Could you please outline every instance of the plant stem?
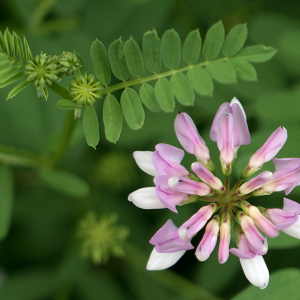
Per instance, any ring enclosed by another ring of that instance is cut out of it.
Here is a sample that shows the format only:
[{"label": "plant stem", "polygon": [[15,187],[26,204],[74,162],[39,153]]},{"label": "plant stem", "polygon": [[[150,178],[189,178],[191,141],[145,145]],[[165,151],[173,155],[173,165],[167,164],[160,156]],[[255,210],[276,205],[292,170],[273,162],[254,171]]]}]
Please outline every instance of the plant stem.
[{"label": "plant stem", "polygon": [[[111,86],[105,88],[101,90],[101,96],[111,93],[118,90],[126,88],[133,85],[142,84],[150,81],[157,80],[161,78],[171,76],[179,72],[182,72],[187,71],[191,69],[196,66],[201,66],[199,67],[205,66],[210,64],[210,62],[209,61],[205,61],[194,65],[189,65],[176,70],[171,70],[163,73],[151,75],[151,76],[140,78],[133,80],[129,81],[125,81],[121,83]],[[217,60],[224,61],[229,60],[227,59],[229,58],[225,57]]]},{"label": "plant stem", "polygon": [[127,243],[125,246],[126,257],[126,261],[133,265],[135,267],[142,269],[144,269],[147,274],[164,286],[173,290],[179,293],[186,299],[209,300],[220,300],[222,299],[212,294],[211,293],[186,279],[171,270],[158,271],[156,272],[150,271],[146,271],[145,268],[147,261],[148,257],[140,250],[132,244]]},{"label": "plant stem", "polygon": [[65,154],[68,148],[75,126],[78,120],[74,118],[74,112],[72,111],[68,111],[62,131],[57,143],[56,149],[54,151],[52,155],[51,162],[50,166],[53,167],[55,166],[61,161]]},{"label": "plant stem", "polygon": [[41,157],[37,155],[24,151],[12,148],[5,146],[0,146],[0,161],[7,164],[11,165],[22,166],[28,167],[37,168],[40,166],[41,162]]}]

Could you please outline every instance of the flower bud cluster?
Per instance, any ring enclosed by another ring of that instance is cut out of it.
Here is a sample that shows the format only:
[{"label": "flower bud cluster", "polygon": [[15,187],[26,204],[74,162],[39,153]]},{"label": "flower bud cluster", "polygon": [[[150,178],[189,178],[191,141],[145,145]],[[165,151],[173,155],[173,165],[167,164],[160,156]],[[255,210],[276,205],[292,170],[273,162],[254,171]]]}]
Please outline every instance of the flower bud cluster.
[{"label": "flower bud cluster", "polygon": [[74,102],[75,102],[82,105],[87,105],[92,106],[97,101],[95,100],[100,98],[100,92],[103,88],[99,80],[98,82],[93,74],[88,75],[86,74],[83,75],[78,75],[75,79],[70,82],[70,94],[72,97]]},{"label": "flower bud cluster", "polygon": [[[157,144],[154,152],[146,151],[135,151],[133,155],[136,162],[143,171],[154,177],[155,187],[142,188],[130,194],[128,199],[138,207],[145,209],[160,209],[167,208],[176,213],[176,206],[203,200],[207,205],[201,206],[195,214],[177,228],[172,221],[168,220],[164,226],[153,236],[149,243],[155,246],[149,259],[147,266],[147,270],[160,270],[170,267],[177,262],[184,253],[194,247],[191,242],[192,238],[201,230],[205,228],[204,234],[194,253],[199,261],[206,261],[214,249],[219,238],[218,260],[222,264],[227,261],[230,253],[239,257],[245,276],[252,284],[264,289],[267,285],[269,280],[269,272],[263,258],[268,250],[267,238],[263,234],[273,238],[277,237],[280,231],[300,239],[300,204],[284,197],[284,209],[268,209],[251,205],[248,199],[252,196],[267,195],[277,191],[284,191],[288,195],[300,182],[300,158],[273,159],[282,147],[287,139],[287,131],[283,126],[274,131],[262,147],[252,156],[238,181],[231,188],[230,183],[230,176],[237,153],[239,147],[250,143],[250,135],[244,110],[240,102],[235,98],[229,103],[223,103],[218,110],[213,122],[210,134],[211,139],[216,142],[220,152],[221,169],[225,178],[224,184],[214,173],[215,168],[210,157],[209,150],[192,120],[186,113],[178,113],[175,122],[175,131],[178,139],[184,149],[188,152],[195,155],[197,161],[192,164],[191,168],[195,175],[180,164],[184,156],[184,151],[170,145],[164,144]],[[265,171],[248,181],[243,183],[245,179],[261,168],[263,164],[272,159],[275,166],[275,172]],[[231,229],[233,227],[237,243],[237,248],[229,248],[231,236]]]},{"label": "flower bud cluster", "polygon": [[33,82],[36,88],[39,99],[40,98],[44,97],[46,93],[45,90],[47,86],[52,85],[53,80],[59,80],[65,75],[75,75],[78,71],[79,66],[80,68],[80,63],[75,53],[68,52],[64,52],[58,56],[51,56],[44,53],[37,55],[34,59],[29,61],[25,67],[25,73],[27,76],[27,80]]}]

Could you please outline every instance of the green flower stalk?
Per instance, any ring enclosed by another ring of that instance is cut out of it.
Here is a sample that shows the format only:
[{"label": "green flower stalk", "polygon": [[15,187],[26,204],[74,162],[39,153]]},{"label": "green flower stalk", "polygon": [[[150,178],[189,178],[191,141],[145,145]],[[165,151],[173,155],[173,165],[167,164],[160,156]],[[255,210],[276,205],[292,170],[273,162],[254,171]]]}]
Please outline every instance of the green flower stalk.
[{"label": "green flower stalk", "polygon": [[110,255],[120,257],[124,255],[123,244],[124,240],[128,237],[129,231],[125,226],[120,226],[116,225],[117,220],[117,216],[113,214],[111,215],[101,217],[98,222],[95,212],[92,212],[87,214],[85,218],[81,222],[79,226],[79,235],[83,240],[82,249],[82,253],[84,257],[91,257],[94,263],[100,263],[105,262],[109,259]]},{"label": "green flower stalk", "polygon": [[47,85],[52,85],[53,80],[57,80],[59,72],[57,69],[57,64],[53,63],[53,58],[45,53],[41,53],[41,54],[36,56],[34,59],[29,61],[25,68],[25,73],[27,76],[27,80],[33,82],[36,87],[38,96],[40,98],[44,97],[45,93],[43,92]]},{"label": "green flower stalk", "polygon": [[93,106],[97,99],[101,98],[100,94],[100,90],[104,89],[99,80],[98,82],[93,74],[88,75],[84,74],[85,75],[80,75],[70,82],[70,94],[72,97],[74,102],[85,106],[86,105]]}]

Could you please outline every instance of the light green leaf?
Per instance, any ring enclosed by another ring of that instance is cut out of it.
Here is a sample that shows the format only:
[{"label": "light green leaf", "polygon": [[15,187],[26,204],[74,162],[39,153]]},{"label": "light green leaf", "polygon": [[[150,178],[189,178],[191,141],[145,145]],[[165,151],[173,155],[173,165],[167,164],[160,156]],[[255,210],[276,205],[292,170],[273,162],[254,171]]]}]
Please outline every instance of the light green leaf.
[{"label": "light green leaf", "polygon": [[236,72],[237,76],[242,79],[248,81],[257,81],[257,74],[255,68],[248,62],[247,61],[237,57],[238,58],[232,58],[228,60],[228,63],[233,67]]},{"label": "light green leaf", "polygon": [[201,38],[200,33],[198,29],[196,29],[188,34],[183,47],[183,53],[182,53],[184,61],[188,64],[194,64],[198,61],[201,50],[202,41]]},{"label": "light green leaf", "polygon": [[95,149],[100,139],[99,128],[98,119],[94,106],[85,106],[83,110],[83,125],[84,133],[86,138],[87,144]]},{"label": "light green leaf", "polygon": [[126,42],[124,48],[125,55],[128,68],[131,74],[138,77],[142,77],[145,73],[145,69],[144,65],[143,56],[141,52],[140,48],[131,36],[131,38],[127,41]]},{"label": "light green leaf", "polygon": [[4,33],[4,39],[6,46],[7,52],[11,54],[15,53],[14,52],[14,41],[12,36],[8,29],[9,28],[7,28]]},{"label": "light green leaf", "polygon": [[86,181],[74,174],[66,171],[60,170],[41,170],[39,173],[40,177],[48,187],[56,191],[68,196],[77,197],[84,197],[88,195],[90,191],[89,185]]},{"label": "light green leaf", "polygon": [[98,40],[97,40],[92,43],[90,51],[91,56],[93,64],[95,74],[97,79],[100,80],[101,84],[106,85],[106,86],[110,84],[111,78],[111,73],[108,58],[106,49],[102,42]]},{"label": "light green leaf", "polygon": [[19,70],[19,67],[17,66],[15,66],[11,68],[6,71],[5,71],[1,73],[0,74],[0,84],[1,84],[17,74]]},{"label": "light green leaf", "polygon": [[162,110],[158,103],[157,98],[156,100],[155,92],[154,88],[150,85],[146,83],[142,85],[139,92],[141,99],[143,103],[150,111],[155,112],[159,112]]},{"label": "light green leaf", "polygon": [[0,32],[0,48],[4,51],[6,49],[6,45],[4,39],[4,38],[1,31]]},{"label": "light green leaf", "polygon": [[20,72],[12,77],[1,84],[0,83],[0,88],[3,88],[19,80],[25,75],[25,71],[21,71],[23,72]]},{"label": "light green leaf", "polygon": [[74,102],[74,101],[66,99],[65,99],[58,101],[56,105],[54,106],[64,110],[82,110],[83,108],[83,106]]},{"label": "light green leaf", "polygon": [[8,233],[11,221],[12,210],[13,206],[13,197],[14,185],[13,180],[14,182],[12,171],[6,166],[1,166],[0,169],[0,183],[1,187],[0,192],[0,208],[1,206],[0,213],[0,240],[1,240],[6,237],[7,233]]},{"label": "light green leaf", "polygon": [[30,84],[31,82],[26,79],[24,81],[17,86],[12,90],[10,92],[8,95],[6,100],[13,98],[15,96]]},{"label": "light green leaf", "polygon": [[149,31],[144,34],[143,39],[143,52],[144,62],[146,67],[150,72],[155,73],[159,73],[161,69],[161,64],[162,60],[161,55],[161,41],[159,38],[155,29],[151,30],[153,31]]},{"label": "light green leaf", "polygon": [[129,77],[129,73],[126,62],[124,54],[124,43],[120,40],[122,39],[119,39],[115,41],[109,46],[108,53],[111,69],[117,79],[126,81]]},{"label": "light green leaf", "polygon": [[181,43],[180,38],[177,32],[173,29],[169,30],[167,30],[164,34],[162,38],[162,56],[165,66],[171,69],[175,69],[179,67],[181,56]]},{"label": "light green leaf", "polygon": [[213,61],[213,62],[206,66],[206,70],[209,72],[212,77],[212,78],[221,83],[226,84],[235,83],[237,82],[236,77],[236,73],[232,66],[226,62],[217,61]]},{"label": "light green leaf", "polygon": [[28,44],[27,39],[26,40],[25,36],[23,36],[23,39],[25,51],[26,60],[28,63],[28,61],[33,59],[32,52],[31,54],[30,48]]},{"label": "light green leaf", "polygon": [[10,61],[7,59],[7,55],[4,53],[0,53],[0,64],[4,63],[5,62]]},{"label": "light green leaf", "polygon": [[108,140],[113,143],[116,143],[120,136],[122,128],[123,119],[123,115],[121,107],[116,97],[111,94],[108,94],[104,101],[103,110],[103,118],[105,129],[105,133],[107,140]]},{"label": "light green leaf", "polygon": [[236,57],[239,57],[250,62],[264,62],[270,59],[274,56],[277,51],[275,48],[262,45],[257,45],[255,46],[251,46],[244,48],[236,54]]},{"label": "light green leaf", "polygon": [[195,96],[193,89],[193,88],[190,82],[184,74],[180,72],[178,72],[171,77],[170,82],[173,92],[175,96],[182,105],[188,105],[186,106],[192,105],[194,104]]},{"label": "light green leaf", "polygon": [[14,45],[14,50],[13,55],[15,58],[18,54],[19,56],[19,51],[20,51],[19,49],[18,38],[17,34],[14,32],[13,31],[12,37]]},{"label": "light green leaf", "polygon": [[173,111],[175,107],[175,101],[170,83],[167,79],[163,77],[158,80],[155,85],[155,94],[158,102],[163,111],[168,112],[173,112]]},{"label": "light green leaf", "polygon": [[17,35],[17,40],[19,55],[21,61],[23,61],[25,56],[24,57],[24,52],[21,38],[18,36]]},{"label": "light green leaf", "polygon": [[223,51],[224,56],[230,57],[235,55],[243,46],[247,38],[248,33],[247,24],[241,24],[236,26],[230,31],[225,40],[222,51]]},{"label": "light green leaf", "polygon": [[138,130],[138,129],[142,128],[143,124],[144,124],[145,114],[142,106],[141,101],[136,91],[131,88],[127,88],[122,92],[121,97],[121,105],[125,119],[129,127],[134,130]]},{"label": "light green leaf", "polygon": [[215,59],[218,55],[222,47],[224,41],[225,33],[224,27],[222,21],[219,21],[219,22],[213,25],[208,31],[203,45],[202,54],[205,59],[209,61]]},{"label": "light green leaf", "polygon": [[187,72],[187,76],[196,92],[197,92],[201,95],[206,96],[212,96],[213,92],[214,84],[213,86],[213,81],[209,73],[203,68],[199,66],[195,66]]},{"label": "light green leaf", "polygon": [[1,73],[5,72],[10,69],[11,69],[12,65],[11,61],[6,61],[0,64],[0,75],[1,77]]},{"label": "light green leaf", "polygon": [[290,268],[288,269],[284,269],[271,274],[267,288],[262,290],[255,286],[250,286],[245,289],[231,300],[271,300],[281,300],[285,299],[292,300],[299,300],[299,290],[300,274],[300,270],[295,268]]},{"label": "light green leaf", "polygon": [[77,52],[75,53],[77,57],[80,62],[80,67],[78,69],[78,74],[84,75],[83,74],[87,73],[85,64],[83,59],[80,54],[78,54]]}]

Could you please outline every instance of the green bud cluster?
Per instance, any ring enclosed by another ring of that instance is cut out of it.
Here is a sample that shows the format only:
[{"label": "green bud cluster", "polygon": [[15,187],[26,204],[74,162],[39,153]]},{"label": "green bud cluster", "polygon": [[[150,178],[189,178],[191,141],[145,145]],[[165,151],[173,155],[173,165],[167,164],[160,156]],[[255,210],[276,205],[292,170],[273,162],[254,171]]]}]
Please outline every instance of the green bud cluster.
[{"label": "green bud cluster", "polygon": [[117,225],[117,215],[112,215],[104,216],[97,220],[97,215],[93,212],[86,215],[79,225],[79,229],[78,234],[82,241],[82,253],[84,257],[90,257],[94,263],[102,263],[107,261],[111,255],[120,257],[124,255],[123,244],[129,234],[128,228],[124,226]]},{"label": "green bud cluster", "polygon": [[61,75],[66,74],[67,76],[74,75],[77,73],[78,69],[81,65],[79,60],[75,53],[67,52],[64,51],[61,55],[57,56],[55,56],[55,60],[57,64],[57,67]]},{"label": "green bud cluster", "polygon": [[53,81],[58,79],[59,72],[57,69],[57,64],[53,63],[53,58],[45,53],[41,53],[41,54],[36,56],[34,59],[29,61],[25,68],[25,73],[27,76],[27,80],[33,82],[36,87],[39,99],[44,96],[44,90],[47,85],[51,85]]},{"label": "green bud cluster", "polygon": [[92,106],[97,101],[95,100],[101,98],[100,93],[100,92],[103,88],[99,80],[98,82],[93,74],[88,75],[84,73],[84,75],[80,75],[70,82],[70,94],[73,99],[73,101],[79,104]]}]

